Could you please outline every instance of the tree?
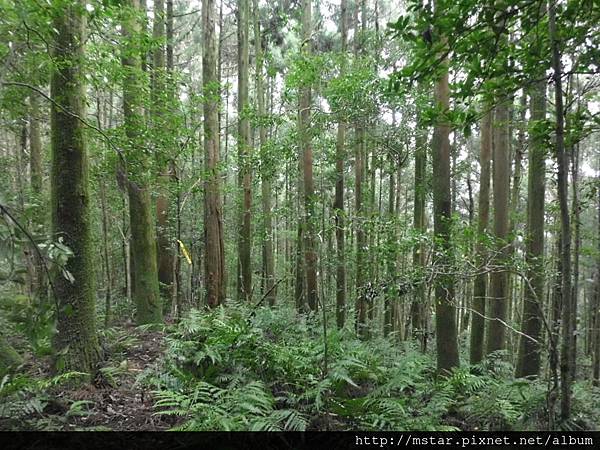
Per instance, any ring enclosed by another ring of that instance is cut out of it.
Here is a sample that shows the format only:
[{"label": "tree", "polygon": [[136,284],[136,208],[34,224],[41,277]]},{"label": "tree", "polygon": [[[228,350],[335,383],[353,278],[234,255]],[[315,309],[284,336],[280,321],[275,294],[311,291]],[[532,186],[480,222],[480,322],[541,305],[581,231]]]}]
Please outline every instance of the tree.
[{"label": "tree", "polygon": [[570,354],[572,350],[572,325],[571,316],[573,307],[571,303],[571,245],[570,214],[568,204],[568,158],[565,150],[564,139],[564,114],[562,84],[562,68],[559,36],[557,32],[555,4],[549,0],[548,5],[548,15],[549,37],[551,42],[553,75],[555,95],[555,152],[558,168],[557,187],[560,210],[561,245],[560,249],[562,309],[561,313],[562,333],[560,367],[561,381],[561,418],[563,422],[569,419],[571,414],[571,404],[572,374],[569,363],[571,358]]},{"label": "tree", "polygon": [[529,148],[528,183],[527,236],[526,241],[527,283],[523,303],[521,331],[528,337],[521,336],[519,344],[516,372],[516,377],[530,377],[539,375],[541,359],[539,339],[543,318],[542,301],[544,294],[544,280],[543,267],[544,245],[545,165],[546,152],[543,135],[540,130],[546,117],[546,89],[545,82],[541,81],[533,86],[531,97],[531,109],[530,130],[531,136]]},{"label": "tree", "polygon": [[265,91],[263,79],[265,75],[263,68],[264,64],[263,39],[261,34],[260,21],[260,11],[258,5],[258,0],[253,0],[254,19],[255,60],[256,67],[255,76],[255,80],[259,122],[259,141],[264,167],[261,174],[261,188],[263,223],[264,232],[263,251],[264,293],[270,306],[274,306],[276,298],[275,275],[274,259],[272,214],[271,212],[272,206],[272,189],[271,182],[273,169],[269,163],[271,162],[266,153],[267,134],[267,130],[264,123],[266,117],[265,102]]},{"label": "tree", "polygon": [[508,226],[510,157],[509,146],[509,108],[507,103],[504,101],[496,106],[495,115],[493,122],[494,140],[492,155],[493,163],[493,192],[494,218],[493,233],[496,240],[494,261],[497,267],[492,271],[490,278],[490,310],[487,334],[486,350],[487,354],[504,349],[506,345],[506,325],[508,298],[508,274],[505,266],[509,250],[508,245]]},{"label": "tree", "polygon": [[[478,239],[475,249],[477,260],[480,266],[486,259],[486,251],[483,240],[488,228],[490,199],[490,165],[492,150],[492,113],[489,109],[483,116],[480,129],[481,133],[480,156],[480,182],[478,206]],[[486,272],[480,272],[475,278],[473,294],[473,312],[471,322],[470,347],[470,363],[473,365],[481,362],[484,354],[484,339],[487,284],[487,276]]]},{"label": "tree", "polygon": [[203,40],[203,73],[204,117],[204,145],[206,174],[204,199],[204,224],[205,260],[206,306],[213,307],[220,305],[225,297],[225,277],[223,231],[221,183],[221,177],[219,167],[219,134],[218,123],[219,85],[216,69],[216,46],[215,25],[216,17],[215,0],[206,0],[202,4]]},{"label": "tree", "polygon": [[165,15],[164,0],[154,0],[154,12],[153,35],[154,41],[152,75],[152,120],[154,131],[154,138],[157,149],[157,169],[161,183],[156,201],[156,221],[158,278],[164,299],[170,298],[173,281],[173,270],[174,258],[169,219],[170,199],[169,187],[172,177],[167,152],[171,139],[164,134],[171,131],[167,128],[168,120],[166,116],[167,110],[165,103],[171,100],[166,98],[166,83],[173,80],[167,80],[165,61]]},{"label": "tree", "polygon": [[[363,186],[366,170],[365,139],[365,127],[361,116],[355,120],[354,130],[355,134],[355,185],[354,189],[356,222],[356,279],[355,326],[357,334],[363,338],[368,336],[368,327],[367,320],[368,306],[366,296],[364,291],[367,271],[366,264],[366,253],[367,239],[365,231],[366,221],[364,202],[365,195]],[[358,2],[354,6],[354,56],[356,61],[355,66],[359,64],[359,57],[362,43],[363,29],[359,33]],[[361,5],[364,10],[366,0],[362,0]],[[362,18],[366,18],[366,14],[362,14]]]},{"label": "tree", "polygon": [[251,247],[251,221],[252,181],[250,167],[250,150],[251,146],[250,133],[250,123],[248,117],[248,77],[249,55],[248,45],[249,23],[249,0],[238,0],[238,135],[239,186],[241,193],[241,211],[238,244],[239,261],[238,268],[238,293],[241,300],[247,301],[251,300],[252,288]]},{"label": "tree", "polygon": [[[435,278],[435,318],[437,361],[437,368],[439,373],[447,373],[453,368],[459,366],[456,319],[454,311],[454,281],[451,272],[452,263],[451,246],[451,215],[452,211],[450,185],[450,144],[449,140],[450,126],[443,116],[438,118],[435,126],[432,140],[434,233],[436,257],[435,265],[440,271]],[[441,66],[435,85],[434,100],[443,114],[449,110],[449,100],[448,59],[444,57],[441,61]],[[446,45],[448,39],[444,36],[440,36],[441,42]]]},{"label": "tree", "polygon": [[[313,158],[311,128],[311,89],[310,80],[304,80],[299,93],[299,130],[303,178],[304,198],[304,251],[306,282],[306,296],[309,309],[315,312],[318,308],[317,271],[317,253],[315,249],[314,224],[315,220],[313,166]],[[303,58],[310,59],[312,52],[312,18],[312,0],[302,0],[302,52]]]},{"label": "tree", "polygon": [[55,368],[59,371],[79,370],[95,374],[101,353],[96,330],[94,254],[91,237],[90,197],[88,182],[88,160],[85,131],[81,118],[85,117],[84,60],[84,50],[86,22],[83,1],[72,1],[54,15],[53,24],[56,34],[53,56],[55,63],[51,76],[51,139],[52,155],[51,178],[51,214],[53,235],[72,252],[64,268],[68,276],[58,275],[53,282],[54,290],[58,302],[57,329],[53,342],[55,357]]},{"label": "tree", "polygon": [[127,188],[129,200],[133,275],[133,295],[136,306],[136,320],[138,324],[157,323],[162,322],[162,310],[158,279],[156,235],[150,192],[150,176],[152,164],[147,155],[147,143],[143,134],[146,125],[144,111],[144,76],[141,63],[140,42],[142,35],[142,12],[139,0],[128,0],[123,19],[123,28],[122,63],[125,75],[123,85],[123,114],[126,139]]},{"label": "tree", "polygon": [[[342,117],[338,124],[336,142],[336,163],[335,170],[336,176],[334,205],[336,240],[337,244],[336,267],[336,321],[338,328],[343,328],[346,318],[346,282],[345,249],[344,208],[344,172],[346,157],[346,132],[347,126],[345,121]],[[342,56],[340,75],[344,74],[347,46],[348,24],[348,7],[347,0],[341,0],[340,11],[341,50]]]},{"label": "tree", "polygon": [[[414,194],[413,223],[414,230],[419,233],[419,242],[413,247],[413,263],[414,269],[422,272],[425,267],[425,247],[422,242],[422,236],[426,233],[425,212],[427,189],[426,178],[427,156],[426,136],[421,128],[421,124],[418,123],[415,145]],[[426,307],[426,295],[425,286],[420,285],[415,289],[415,293],[411,307],[411,316],[412,328],[414,337],[421,341],[421,347],[424,352],[426,339],[425,319]]]}]

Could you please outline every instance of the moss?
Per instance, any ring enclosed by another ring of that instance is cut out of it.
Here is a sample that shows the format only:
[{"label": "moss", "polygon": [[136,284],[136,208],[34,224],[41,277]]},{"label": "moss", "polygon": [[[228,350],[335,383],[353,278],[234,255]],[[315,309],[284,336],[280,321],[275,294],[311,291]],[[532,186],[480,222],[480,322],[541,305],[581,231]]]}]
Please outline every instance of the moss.
[{"label": "moss", "polygon": [[150,194],[147,190],[139,187],[133,182],[129,182],[129,189],[131,241],[133,255],[136,261],[134,265],[134,284],[133,295],[136,306],[136,320],[138,324],[142,324],[162,322],[162,310],[159,290],[156,247],[156,239]]},{"label": "moss", "polygon": [[57,325],[57,332],[53,343],[56,356],[55,366],[58,371],[71,370],[94,372],[100,356],[100,349],[96,332],[95,309],[95,275],[91,237],[90,198],[88,188],[88,162],[83,123],[75,116],[85,117],[85,92],[83,84],[82,64],[85,21],[81,18],[79,5],[73,5],[55,18],[54,27],[58,30],[54,56],[57,61],[51,82],[51,95],[56,105],[63,105],[64,109],[53,105],[51,114],[52,152],[51,182],[52,186],[52,227],[55,239],[60,239],[73,253],[64,267],[71,279],[61,274],[56,277],[53,284],[59,307]]},{"label": "moss", "polygon": [[21,357],[11,345],[5,340],[4,336],[0,336],[0,376],[4,376],[7,372],[16,367],[20,365],[23,361]]}]

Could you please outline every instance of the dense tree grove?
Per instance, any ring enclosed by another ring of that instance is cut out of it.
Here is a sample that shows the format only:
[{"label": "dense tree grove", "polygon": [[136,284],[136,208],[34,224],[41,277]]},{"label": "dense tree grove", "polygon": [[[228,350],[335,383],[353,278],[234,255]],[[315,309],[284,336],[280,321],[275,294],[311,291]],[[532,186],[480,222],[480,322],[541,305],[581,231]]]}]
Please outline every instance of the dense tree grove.
[{"label": "dense tree grove", "polygon": [[0,217],[0,429],[297,430],[477,430],[600,429],[600,5],[596,0],[343,0],[325,1],[301,0],[1,0],[0,5]]}]

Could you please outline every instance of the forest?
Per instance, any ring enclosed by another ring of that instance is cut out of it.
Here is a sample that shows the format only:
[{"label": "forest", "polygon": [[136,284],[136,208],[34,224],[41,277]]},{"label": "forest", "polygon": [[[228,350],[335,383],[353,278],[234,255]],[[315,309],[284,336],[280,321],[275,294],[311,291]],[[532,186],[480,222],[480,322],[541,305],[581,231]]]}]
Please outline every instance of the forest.
[{"label": "forest", "polygon": [[399,431],[537,431],[541,430],[600,431],[600,2],[589,0],[0,0],[0,431]]}]

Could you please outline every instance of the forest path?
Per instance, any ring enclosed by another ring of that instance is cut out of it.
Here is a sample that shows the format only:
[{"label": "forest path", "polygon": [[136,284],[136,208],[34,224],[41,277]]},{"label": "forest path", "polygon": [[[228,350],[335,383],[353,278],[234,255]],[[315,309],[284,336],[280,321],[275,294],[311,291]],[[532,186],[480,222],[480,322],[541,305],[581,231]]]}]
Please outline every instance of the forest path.
[{"label": "forest path", "polygon": [[90,402],[85,413],[66,416],[65,430],[82,429],[102,429],[118,431],[154,431],[165,430],[173,426],[173,417],[154,415],[155,411],[153,407],[154,400],[151,394],[139,379],[142,372],[156,364],[163,352],[163,344],[164,332],[140,329],[128,323],[116,338],[117,342],[107,342],[107,346],[119,348],[119,340],[124,341],[120,351],[110,355],[92,385],[60,393],[65,400]]}]

